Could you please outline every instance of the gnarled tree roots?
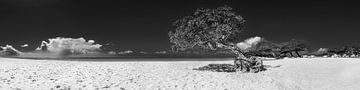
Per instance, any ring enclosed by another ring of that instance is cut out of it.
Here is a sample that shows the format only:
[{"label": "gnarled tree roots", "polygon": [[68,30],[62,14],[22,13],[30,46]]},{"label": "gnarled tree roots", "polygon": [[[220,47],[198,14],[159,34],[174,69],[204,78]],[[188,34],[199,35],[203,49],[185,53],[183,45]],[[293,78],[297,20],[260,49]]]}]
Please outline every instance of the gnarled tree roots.
[{"label": "gnarled tree roots", "polygon": [[236,71],[247,72],[256,73],[261,71],[265,71],[266,69],[263,64],[263,61],[262,60],[255,57],[251,57],[248,59],[244,59],[236,58],[234,62],[234,63],[236,70]]}]

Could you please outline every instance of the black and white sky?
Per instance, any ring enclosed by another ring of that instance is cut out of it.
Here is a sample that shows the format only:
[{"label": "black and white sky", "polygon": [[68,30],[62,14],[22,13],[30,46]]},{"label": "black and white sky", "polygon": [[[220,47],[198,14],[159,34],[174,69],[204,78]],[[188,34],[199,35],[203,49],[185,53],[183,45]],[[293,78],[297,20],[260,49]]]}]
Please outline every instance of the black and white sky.
[{"label": "black and white sky", "polygon": [[164,1],[150,0],[146,0],[142,1],[134,0],[127,1],[123,0],[0,0],[0,46],[8,44],[18,47],[23,44],[29,44],[28,49],[33,49],[40,45],[41,41],[56,37],[69,37],[76,38],[81,37],[94,40],[98,43],[103,44],[111,43],[113,49],[122,50],[131,50],[154,51],[170,49],[170,45],[167,32],[174,29],[171,25],[175,20],[191,14],[198,8],[214,8],[225,5],[232,7],[236,13],[241,15],[247,20],[246,25],[246,31],[242,32],[241,38],[245,39],[254,36],[260,36],[275,42],[283,42],[292,39],[298,39],[307,40],[312,48],[328,47],[339,47],[345,45],[360,45],[360,12],[358,3],[346,2],[308,2],[302,1],[292,2],[254,1],[230,0],[168,0]]}]

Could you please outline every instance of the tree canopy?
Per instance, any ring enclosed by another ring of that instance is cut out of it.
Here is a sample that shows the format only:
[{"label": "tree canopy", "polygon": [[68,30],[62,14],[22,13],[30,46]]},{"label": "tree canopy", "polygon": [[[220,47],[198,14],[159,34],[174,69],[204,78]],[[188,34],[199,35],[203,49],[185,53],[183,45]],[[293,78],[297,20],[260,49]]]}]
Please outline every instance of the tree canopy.
[{"label": "tree canopy", "polygon": [[272,42],[264,39],[263,40],[256,45],[257,46],[252,47],[252,50],[250,51],[257,51],[266,52],[279,51],[281,47],[279,44],[275,43]]},{"label": "tree canopy", "polygon": [[173,26],[175,26],[175,30],[174,31],[170,31],[168,34],[170,38],[170,42],[174,44],[171,48],[176,51],[179,50],[184,50],[189,48],[198,47],[199,47],[207,49],[215,50],[223,45],[227,45],[232,44],[231,42],[236,38],[235,36],[242,31],[245,27],[244,25],[245,21],[242,16],[238,15],[233,12],[231,7],[227,6],[223,6],[215,9],[197,9],[193,15],[187,16],[184,17],[178,20],[173,23]]},{"label": "tree canopy", "polygon": [[281,46],[281,51],[285,52],[298,51],[304,51],[308,49],[308,43],[304,40],[299,40],[293,39],[287,42],[282,43],[281,45],[282,47]]}]

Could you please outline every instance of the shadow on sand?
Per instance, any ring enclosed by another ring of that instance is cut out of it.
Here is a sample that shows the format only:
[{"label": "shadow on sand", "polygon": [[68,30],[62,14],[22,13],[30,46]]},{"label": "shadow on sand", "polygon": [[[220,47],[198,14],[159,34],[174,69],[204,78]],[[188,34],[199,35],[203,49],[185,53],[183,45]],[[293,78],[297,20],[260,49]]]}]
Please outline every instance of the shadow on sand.
[{"label": "shadow on sand", "polygon": [[[210,65],[200,67],[198,68],[194,68],[193,70],[205,71],[220,72],[236,72],[236,69],[234,65],[230,64],[208,64]],[[264,65],[265,70],[262,71],[264,71],[268,69],[269,68],[277,68],[282,66],[280,65],[274,66],[268,65]]]},{"label": "shadow on sand", "polygon": [[197,68],[192,69],[194,70],[205,71],[222,72],[236,72],[235,66],[230,64],[209,64],[209,65]]}]

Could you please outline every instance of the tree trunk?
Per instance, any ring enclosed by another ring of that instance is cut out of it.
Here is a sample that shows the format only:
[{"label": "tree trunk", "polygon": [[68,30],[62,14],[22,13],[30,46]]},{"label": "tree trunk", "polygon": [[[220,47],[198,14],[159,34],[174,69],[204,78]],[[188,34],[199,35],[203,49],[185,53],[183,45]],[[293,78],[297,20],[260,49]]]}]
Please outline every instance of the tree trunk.
[{"label": "tree trunk", "polygon": [[249,57],[245,57],[242,52],[238,51],[234,51],[238,54],[236,58],[235,59],[234,63],[235,67],[238,70],[236,71],[247,72],[256,73],[262,71],[266,69],[264,68],[262,60],[257,58],[253,56]]},{"label": "tree trunk", "polygon": [[266,70],[265,69],[263,65],[263,63],[261,59],[257,59],[256,57],[252,57],[248,59],[238,59],[238,58],[234,60],[235,68],[238,70],[236,71],[247,72],[256,73],[262,71]]},{"label": "tree trunk", "polygon": [[293,57],[295,56],[291,53],[293,52],[287,52],[290,53],[291,57]]},{"label": "tree trunk", "polygon": [[262,60],[254,57],[246,57],[240,49],[233,44],[226,44],[226,45],[221,43],[217,43],[217,47],[219,47],[231,50],[232,52],[236,54],[236,57],[234,63],[236,70],[236,71],[249,72],[255,73],[257,72],[267,70],[264,67]]},{"label": "tree trunk", "polygon": [[273,52],[271,52],[271,54],[273,57],[277,58],[277,55]]},{"label": "tree trunk", "polygon": [[299,53],[297,52],[299,51],[295,51],[295,52],[299,58],[300,57],[301,57]]}]

